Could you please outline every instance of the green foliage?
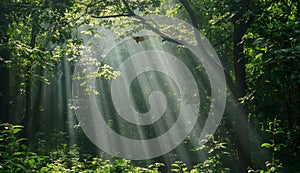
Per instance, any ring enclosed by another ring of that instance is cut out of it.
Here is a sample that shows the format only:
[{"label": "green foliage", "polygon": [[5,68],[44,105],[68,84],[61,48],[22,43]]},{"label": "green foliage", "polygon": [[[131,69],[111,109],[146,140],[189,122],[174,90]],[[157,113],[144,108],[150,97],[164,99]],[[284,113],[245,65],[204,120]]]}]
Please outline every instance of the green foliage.
[{"label": "green foliage", "polygon": [[[113,161],[106,160],[104,161],[100,158],[95,158],[87,157],[84,159],[80,160],[79,148],[76,146],[69,147],[67,144],[63,144],[56,148],[51,150],[48,157],[47,155],[40,156],[35,153],[27,151],[27,145],[20,143],[25,139],[15,136],[21,131],[23,127],[18,125],[13,125],[6,123],[4,124],[0,124],[1,131],[0,138],[0,172],[14,173],[21,172],[64,172],[68,173],[75,172],[92,173],[96,172],[101,173],[114,172],[127,173],[125,172],[141,173],[139,172],[148,173],[159,173],[158,168],[164,165],[163,164],[157,163],[151,165],[147,168],[139,167],[134,165],[128,160],[120,159]],[[46,146],[42,144],[41,149]]]},{"label": "green foliage", "polygon": [[282,164],[280,162],[276,157],[276,153],[277,155],[285,146],[286,148],[286,144],[282,143],[279,143],[276,139],[276,137],[280,134],[285,134],[281,126],[280,128],[280,120],[277,120],[275,117],[274,121],[269,122],[269,124],[268,129],[264,130],[271,135],[271,139],[270,142],[266,142],[261,144],[261,147],[270,150],[272,153],[272,157],[271,161],[267,161],[265,164],[266,166],[266,170],[249,170],[249,173],[255,173],[259,172],[260,173],[270,173],[281,172],[282,168]]},{"label": "green foliage", "polygon": [[[0,152],[1,162],[0,168],[1,172],[81,172],[88,173],[97,172],[101,173],[114,172],[129,172],[138,173],[142,172],[147,173],[159,173],[159,168],[165,166],[163,163],[154,163],[145,168],[133,165],[130,160],[118,159],[113,161],[103,160],[100,158],[94,158],[90,156],[85,156],[84,158],[80,158],[79,148],[76,145],[71,147],[68,144],[58,143],[59,145],[50,149],[42,142],[37,151],[43,152],[41,151],[44,149],[49,151],[48,157],[44,152],[44,156],[39,156],[35,153],[26,151],[28,147],[20,142],[25,139],[19,138],[15,135],[22,130],[22,126],[7,124],[1,124],[0,127],[4,129],[1,132],[1,154]],[[204,162],[199,164],[189,171],[187,165],[181,161],[178,161],[172,164],[172,172],[191,173],[214,172],[229,172],[229,168],[224,168],[220,160],[222,156],[220,154],[228,154],[222,150],[226,149],[225,143],[217,142],[210,138],[209,144],[195,149],[196,151],[201,150],[206,151],[209,156]],[[64,135],[61,133],[56,133],[57,139]]]},{"label": "green foliage", "polygon": [[[214,46],[222,60],[226,69],[234,81],[233,55],[233,36],[237,31],[233,31],[233,21],[238,22],[251,21],[248,30],[241,41],[244,45],[244,52],[246,56],[247,94],[241,99],[243,104],[249,112],[249,118],[261,136],[271,139],[260,146],[272,154],[272,158],[265,164],[266,169],[250,170],[250,172],[299,172],[297,161],[299,157],[299,131],[300,61],[300,45],[299,2],[292,0],[273,1],[269,0],[257,0],[251,1],[249,9],[243,11],[246,0],[214,0],[210,1],[194,0],[188,0],[198,22],[198,27],[206,36]],[[135,18],[131,23],[123,19],[128,18],[129,12],[124,2],[127,2],[130,8],[142,16],[146,14],[163,14],[171,17],[178,16],[191,23],[188,13],[178,1],[157,0],[95,1],[85,0],[81,1],[61,0],[14,1],[2,0],[0,4],[0,67],[5,67],[9,69],[9,93],[10,98],[4,101],[10,103],[8,112],[14,114],[15,105],[22,105],[20,110],[24,110],[25,101],[35,103],[27,107],[34,109],[40,106],[37,88],[42,89],[36,84],[40,82],[49,85],[62,62],[66,59],[70,65],[71,72],[73,63],[80,62],[91,68],[85,68],[78,74],[74,74],[74,79],[82,81],[81,85],[87,93],[100,94],[90,83],[97,78],[103,78],[108,80],[116,78],[120,73],[114,70],[108,65],[100,64],[97,60],[89,58],[80,59],[83,48],[80,40],[73,31],[83,24],[87,24],[93,27],[115,23],[108,29],[117,30],[135,24]],[[17,137],[23,127],[6,124],[2,124],[0,138],[0,172],[159,172],[159,168],[166,165],[159,163],[153,164],[146,168],[137,167],[127,160],[104,161],[100,158],[82,157],[79,146],[70,146],[65,142],[68,138],[66,133],[54,133],[50,135],[51,141],[39,141],[37,146],[27,146],[23,144],[26,139]],[[190,171],[186,163],[179,161],[171,165],[173,172],[230,172],[225,163],[229,156],[234,158],[236,151],[227,152],[229,143],[222,143],[210,138],[208,144],[195,149],[205,153],[207,157]],[[121,33],[115,37],[121,38],[132,35],[145,27],[138,24],[134,29]],[[33,94],[28,100],[24,100],[25,93]],[[85,31],[87,35],[95,35],[92,29]],[[107,20],[96,20],[93,18],[107,16]],[[50,111],[46,116],[61,116]],[[234,137],[228,136],[225,141],[235,141]],[[22,121],[21,116],[10,118]],[[28,152],[34,148],[36,153]],[[29,121],[23,125],[31,125]],[[123,17],[108,17],[119,15]],[[242,14],[236,21],[238,14]],[[48,111],[54,107],[47,107]],[[32,123],[36,122],[30,117]],[[33,86],[30,90],[27,86]],[[36,116],[38,112],[32,112]],[[4,92],[0,91],[1,97]],[[217,134],[218,140],[221,135]]]},{"label": "green foliage", "polygon": [[171,169],[172,172],[184,173],[188,173],[188,169],[186,165],[186,164],[181,161],[177,161],[174,163],[170,165],[174,168]]},{"label": "green foliage", "polygon": [[43,156],[41,157],[34,153],[26,151],[27,147],[25,144],[22,144],[22,141],[27,140],[23,138],[19,138],[15,135],[21,131],[23,127],[18,125],[13,125],[6,123],[0,125],[1,130],[0,139],[0,172],[10,172],[14,173],[19,172],[24,172],[31,171],[31,172],[39,170],[45,163],[48,157],[47,156]]},{"label": "green foliage", "polygon": [[207,137],[208,141],[207,144],[196,148],[195,147],[195,151],[204,151],[207,158],[202,162],[196,165],[194,171],[196,170],[200,173],[212,173],[216,172],[223,173],[227,173],[231,172],[230,168],[226,167],[222,161],[227,158],[225,157],[229,155],[229,154],[226,150],[226,144],[225,142],[221,142],[214,140],[213,136],[209,136]]},{"label": "green foliage", "polygon": [[114,71],[112,67],[106,64],[102,65],[101,64],[97,59],[91,58],[83,58],[79,60],[79,63],[86,67],[84,67],[84,69],[76,74],[73,75],[74,80],[78,80],[82,81],[80,84],[80,86],[82,86],[86,94],[90,94],[94,93],[96,95],[100,94],[96,89],[93,84],[90,83],[97,78],[103,78],[107,80],[114,79],[121,75],[122,74],[118,71]]}]

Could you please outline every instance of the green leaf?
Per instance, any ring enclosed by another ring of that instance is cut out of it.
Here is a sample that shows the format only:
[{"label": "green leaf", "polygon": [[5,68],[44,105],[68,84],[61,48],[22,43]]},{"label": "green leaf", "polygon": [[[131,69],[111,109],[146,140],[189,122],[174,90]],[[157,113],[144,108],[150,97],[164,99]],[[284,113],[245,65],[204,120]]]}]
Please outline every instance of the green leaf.
[{"label": "green leaf", "polygon": [[279,127],[276,129],[276,134],[284,133],[283,128]]},{"label": "green leaf", "polygon": [[269,143],[264,143],[260,145],[262,146],[260,147],[266,148],[270,148],[272,145]]},{"label": "green leaf", "polygon": [[12,128],[24,128],[24,126],[20,125],[16,125],[12,126]]},{"label": "green leaf", "polygon": [[256,57],[257,59],[262,57],[263,53],[257,53],[259,54],[255,55],[255,59]]},{"label": "green leaf", "polygon": [[172,164],[171,165],[171,166],[178,167],[179,167],[179,165],[175,163],[174,163]]},{"label": "green leaf", "polygon": [[13,157],[14,156],[24,155],[24,152],[17,152],[13,153]]},{"label": "green leaf", "polygon": [[15,134],[22,130],[23,129],[13,129],[13,134]]},{"label": "green leaf", "polygon": [[199,172],[195,169],[193,169],[189,172],[192,173],[197,173]]},{"label": "green leaf", "polygon": [[27,146],[25,144],[21,144],[21,148],[24,150],[28,149],[27,148]]},{"label": "green leaf", "polygon": [[179,170],[175,169],[171,169],[172,172],[181,172]]},{"label": "green leaf", "polygon": [[16,163],[15,165],[22,169],[22,170],[26,172],[27,171],[25,167],[23,165]]},{"label": "green leaf", "polygon": [[22,141],[26,141],[28,139],[24,138],[21,138],[15,141],[18,142],[18,143]]}]

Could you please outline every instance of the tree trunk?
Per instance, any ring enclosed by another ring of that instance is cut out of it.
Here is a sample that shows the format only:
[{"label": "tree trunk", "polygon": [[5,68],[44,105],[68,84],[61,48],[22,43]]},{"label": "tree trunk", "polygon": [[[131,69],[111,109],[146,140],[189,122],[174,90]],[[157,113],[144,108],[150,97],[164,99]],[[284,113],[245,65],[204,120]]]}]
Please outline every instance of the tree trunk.
[{"label": "tree trunk", "polygon": [[[9,120],[8,112],[9,102],[9,71],[6,66],[5,62],[0,61],[0,77],[1,81],[0,90],[0,123],[8,122]],[[7,60],[9,59],[9,54],[10,54],[9,50],[6,49],[1,51],[0,58],[4,58],[2,59]],[[7,44],[7,40],[5,39],[6,40],[1,40],[1,41],[3,45]]]},{"label": "tree trunk", "polygon": [[[39,127],[40,122],[39,121],[39,115],[40,109],[42,98],[42,94],[44,90],[43,82],[41,80],[37,80],[37,89],[38,87],[37,95],[36,95],[32,111],[31,126],[31,131],[29,137],[29,138],[33,138],[37,131]],[[40,67],[38,67],[38,75],[43,76],[44,70]]]},{"label": "tree trunk", "polygon": [[[233,53],[234,59],[235,81],[237,91],[236,92],[236,99],[240,99],[241,97],[245,96],[246,92],[246,82],[245,61],[244,50],[243,37],[246,32],[248,27],[246,22],[242,18],[242,13],[236,15],[236,19],[233,23],[234,30],[233,34],[234,48]],[[251,162],[250,157],[249,149],[248,120],[247,115],[248,115],[246,107],[240,105],[240,108],[244,113],[236,115],[236,125],[235,130],[237,138],[237,143],[238,157],[240,162],[240,166],[241,172],[247,173],[247,169]]]},{"label": "tree trunk", "polygon": [[[26,138],[27,138],[30,131],[27,130],[29,129],[28,127],[30,119],[31,117],[32,119],[32,99],[31,90],[33,70],[31,66],[27,66],[25,70],[26,74],[25,85],[25,113],[21,123],[24,127],[23,133],[22,136]],[[31,35],[30,45],[29,45],[32,49],[35,47],[36,43],[36,39],[38,31],[38,27],[37,22],[38,22],[38,18],[36,14],[33,14]],[[32,65],[33,61],[31,58],[32,57],[28,57],[31,62]]]},{"label": "tree trunk", "polygon": [[[246,82],[245,63],[243,39],[243,37],[246,32],[251,20],[247,21],[241,20],[243,16],[244,11],[242,10],[234,16],[233,22],[234,30],[233,34],[234,44],[234,48],[233,52],[234,58],[235,82],[235,86],[231,85],[232,81],[229,75],[226,75],[227,84],[232,87],[230,88],[236,99],[243,97],[246,93]],[[248,131],[247,112],[245,108],[244,109],[241,105],[237,105],[241,108],[241,113],[237,114],[236,118],[236,124],[235,128],[237,139],[237,145],[238,155],[240,163],[240,172],[247,173],[247,168],[250,164],[249,144]],[[197,21],[191,8],[186,0],[180,0],[181,3],[185,8],[189,14],[192,21],[193,26],[198,29]],[[244,1],[240,4],[244,7],[241,9],[247,10],[251,4],[252,6],[252,0],[248,1]]]},{"label": "tree trunk", "polygon": [[0,123],[8,122],[9,120],[8,112],[9,102],[9,71],[6,66],[5,60],[9,60],[10,58],[10,53],[9,49],[1,45],[7,45],[9,39],[9,35],[7,33],[8,27],[11,21],[8,18],[10,12],[7,7],[7,2],[5,1],[1,1],[0,4],[0,24],[1,22],[0,29],[0,60],[1,58],[0,62],[0,77],[1,81],[0,90]]},{"label": "tree trunk", "polygon": [[[300,125],[300,85],[298,82],[298,100],[296,100],[296,105],[298,109],[298,126]],[[298,150],[299,152],[300,148],[297,147],[300,146],[300,128],[298,127],[298,138],[296,142],[296,147],[297,145],[296,150]]]},{"label": "tree trunk", "polygon": [[9,70],[6,68],[4,63],[1,63],[0,66],[0,77],[1,81],[0,90],[0,123],[8,122],[8,108],[9,90]]},{"label": "tree trunk", "polygon": [[235,23],[234,24],[234,31],[233,35],[234,43],[234,49],[233,51],[234,61],[235,79],[236,87],[238,91],[237,92],[239,95],[239,97],[243,97],[245,95],[246,91],[246,82],[245,63],[244,48],[243,39],[242,39],[244,35],[246,32],[246,26],[242,21],[241,23],[237,22]]}]

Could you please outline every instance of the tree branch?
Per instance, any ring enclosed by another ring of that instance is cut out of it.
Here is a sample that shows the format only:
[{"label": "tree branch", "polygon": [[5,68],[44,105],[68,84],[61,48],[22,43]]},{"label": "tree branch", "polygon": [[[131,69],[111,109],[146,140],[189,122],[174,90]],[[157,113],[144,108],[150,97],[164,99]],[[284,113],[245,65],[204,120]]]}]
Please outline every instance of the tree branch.
[{"label": "tree branch", "polygon": [[129,15],[131,16],[135,16],[136,15],[132,10],[126,0],[122,0],[122,1],[124,4],[127,10]]},{"label": "tree branch", "polygon": [[198,23],[196,17],[193,12],[193,11],[190,6],[186,0],[179,0],[180,2],[184,7],[188,13],[191,19],[193,27],[195,28],[194,31],[195,36],[197,41],[197,45],[200,46],[201,50],[203,47],[203,46],[200,40],[201,40],[201,38],[199,34],[200,33],[196,31],[200,29],[199,28]]},{"label": "tree branch", "polygon": [[[197,42],[197,46],[202,50],[205,50],[202,44],[201,39],[201,38],[198,31],[197,32],[198,27],[198,23],[195,15],[194,14],[192,9],[188,3],[187,0],[179,0],[180,2],[184,7],[187,11],[191,19],[193,25],[195,29],[195,35]],[[227,69],[221,64],[218,63],[212,59],[210,58],[205,59],[214,67],[216,67],[216,70],[222,70],[224,73],[227,85],[230,89],[234,95],[236,95],[235,90],[236,92],[236,87],[234,84],[233,80],[229,74]],[[205,55],[206,53],[206,57],[210,57],[205,51],[204,52]],[[222,42],[224,41],[225,42],[226,40],[232,38],[230,37],[222,41]],[[222,43],[218,43],[216,44],[220,44]],[[215,43],[214,47],[216,45]]]},{"label": "tree branch", "polygon": [[149,29],[153,31],[155,33],[159,35],[159,36],[163,38],[163,41],[167,41],[172,42],[179,45],[181,45],[183,44],[179,42],[171,38],[170,38],[156,28],[147,23],[145,19],[143,17],[136,15],[132,16],[137,19]]},{"label": "tree branch", "polygon": [[115,14],[117,15],[113,15],[101,16],[91,15],[91,17],[100,19],[103,18],[101,19],[107,18],[122,17],[129,17],[133,15],[127,14]]}]

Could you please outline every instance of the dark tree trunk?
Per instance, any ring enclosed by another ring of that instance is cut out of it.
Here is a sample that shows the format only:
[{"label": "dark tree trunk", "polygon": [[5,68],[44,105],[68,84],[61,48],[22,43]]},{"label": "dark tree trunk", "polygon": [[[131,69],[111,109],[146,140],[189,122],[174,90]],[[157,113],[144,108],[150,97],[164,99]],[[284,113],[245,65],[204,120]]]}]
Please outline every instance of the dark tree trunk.
[{"label": "dark tree trunk", "polygon": [[[242,5],[242,7],[239,12],[235,15],[232,21],[234,29],[233,35],[234,47],[233,53],[234,59],[235,83],[236,87],[235,96],[237,100],[245,96],[247,87],[246,84],[245,58],[244,51],[244,44],[243,37],[246,33],[246,32],[250,25],[251,20],[243,17],[244,12],[249,9],[249,5],[251,4],[251,1],[245,1]],[[239,105],[243,113],[236,115],[236,121],[235,130],[237,139],[237,143],[238,157],[240,162],[240,166],[241,172],[247,173],[247,169],[251,164],[250,153],[249,148],[250,148],[249,144],[248,123],[248,111],[246,106]]]},{"label": "dark tree trunk", "polygon": [[[31,132],[29,138],[33,138],[36,133],[38,130],[40,124],[39,119],[40,108],[42,99],[42,94],[44,90],[43,82],[41,80],[37,80],[37,96],[36,94],[35,99],[32,111],[31,126]],[[40,67],[38,67],[38,72],[37,70],[38,75],[43,76],[44,70]]]},{"label": "dark tree trunk", "polygon": [[[234,48],[233,53],[234,59],[235,81],[235,85],[233,85],[232,80],[225,70],[227,83],[236,99],[243,97],[246,93],[246,81],[245,62],[243,38],[250,24],[252,19],[247,20],[243,20],[243,13],[247,10],[252,6],[252,0],[248,1],[242,1],[240,5],[243,7],[237,7],[241,10],[233,17],[232,21],[234,28],[233,36],[234,42]],[[245,108],[240,105],[238,105],[242,111],[236,116],[236,124],[235,128],[237,139],[237,145],[238,155],[240,163],[240,172],[247,173],[247,168],[250,164],[249,142],[248,131],[247,112]],[[180,0],[181,4],[185,7],[191,18],[193,26],[198,29],[197,21],[191,8],[186,0]]]},{"label": "dark tree trunk", "polygon": [[[298,82],[298,100],[296,100],[296,105],[298,108],[298,138],[296,144],[296,146],[300,146],[300,127],[299,129],[300,123],[300,85]],[[295,147],[297,148],[295,149],[299,151],[300,150],[299,147]]]},{"label": "dark tree trunk", "polygon": [[62,103],[59,104],[62,104],[62,108],[63,124],[63,129],[66,131],[68,131],[68,127],[66,123],[71,123],[69,122],[68,121],[68,94],[67,92],[71,89],[69,88],[68,87],[68,80],[67,78],[69,77],[67,72],[68,68],[66,60],[66,57],[63,57],[62,64],[61,66],[63,75],[62,74],[62,79],[59,80],[62,80],[61,84],[62,89],[62,93],[58,93],[62,95]]},{"label": "dark tree trunk", "polygon": [[[27,66],[25,70],[26,74],[25,85],[25,113],[21,123],[24,127],[23,133],[22,136],[26,138],[28,138],[28,134],[30,134],[29,128],[28,127],[30,120],[32,117],[33,110],[32,109],[32,93],[31,95],[32,89],[32,80],[33,70],[31,66]],[[36,39],[38,31],[38,26],[37,21],[38,23],[38,18],[36,14],[33,14],[32,24],[30,45],[29,45],[32,49],[35,47],[36,43]],[[28,57],[31,62],[31,64],[33,63],[31,57]]]},{"label": "dark tree trunk", "polygon": [[1,81],[0,88],[0,123],[7,122],[9,121],[8,115],[9,99],[9,69],[7,69],[6,64],[4,61],[10,59],[10,50],[3,45],[7,45],[9,39],[9,35],[7,33],[8,27],[11,21],[8,18],[10,11],[7,7],[7,2],[2,1],[4,2],[0,2],[0,24],[1,22],[0,29],[0,60],[1,58],[0,62],[0,77]]},{"label": "dark tree trunk", "polygon": [[234,49],[233,53],[234,59],[235,81],[237,90],[239,90],[236,92],[240,95],[238,96],[241,97],[245,95],[246,91],[246,82],[245,63],[244,49],[243,38],[242,40],[243,37],[246,32],[246,26],[244,23],[240,23],[236,22],[238,23],[234,23],[234,31],[233,35],[234,43]]},{"label": "dark tree trunk", "polygon": [[4,63],[0,63],[0,77],[1,81],[0,90],[0,123],[8,122],[8,109],[9,91],[9,70],[6,68]]}]

